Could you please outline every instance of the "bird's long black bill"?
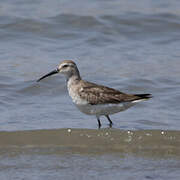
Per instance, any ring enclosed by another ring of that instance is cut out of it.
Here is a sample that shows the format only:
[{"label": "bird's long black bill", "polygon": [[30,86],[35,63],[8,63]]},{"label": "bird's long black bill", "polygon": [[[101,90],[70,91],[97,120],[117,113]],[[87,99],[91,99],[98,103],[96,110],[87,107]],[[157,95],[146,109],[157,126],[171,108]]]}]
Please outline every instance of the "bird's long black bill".
[{"label": "bird's long black bill", "polygon": [[57,69],[54,70],[47,74],[38,79],[37,82],[38,82],[45,78],[54,74],[56,74],[60,71]]}]

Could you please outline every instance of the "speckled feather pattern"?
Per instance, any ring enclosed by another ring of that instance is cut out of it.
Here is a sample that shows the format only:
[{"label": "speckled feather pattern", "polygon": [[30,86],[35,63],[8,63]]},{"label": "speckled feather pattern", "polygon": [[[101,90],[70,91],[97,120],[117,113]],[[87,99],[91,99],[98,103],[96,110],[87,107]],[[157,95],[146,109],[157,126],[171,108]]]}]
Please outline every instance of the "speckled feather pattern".
[{"label": "speckled feather pattern", "polygon": [[61,62],[57,69],[45,75],[38,80],[38,82],[43,79],[51,75],[58,73],[60,73],[66,75],[68,92],[72,99],[74,104],[79,108],[79,110],[86,114],[92,115],[96,115],[98,122],[99,128],[101,125],[99,118],[100,116],[105,115],[112,126],[112,121],[110,120],[109,115],[110,114],[119,113],[117,112],[123,111],[137,103],[137,102],[145,100],[150,98],[152,96],[149,94],[134,94],[136,95],[123,93],[115,89],[82,80],[78,69],[76,65],[73,61],[69,60],[63,60],[65,61]]},{"label": "speckled feather pattern", "polygon": [[[99,85],[89,82],[81,80],[77,82],[76,83],[76,84],[71,85],[72,80],[71,82],[70,80],[69,87],[69,94],[72,98],[72,99],[76,97],[74,96],[78,96],[81,100],[85,100],[88,104],[94,105],[101,104],[108,104],[106,103],[114,104],[118,104],[124,102],[131,102],[137,100],[144,99],[144,98],[134,95],[126,94],[112,88],[107,87],[105,86]],[[74,86],[73,87],[73,88],[70,87]],[[75,95],[72,94],[77,94]]]},{"label": "speckled feather pattern", "polygon": [[86,114],[99,116],[103,115],[107,115],[117,113],[121,111],[123,111],[132,106],[137,102],[145,100],[145,97],[138,97],[140,96],[126,94],[114,89],[100,85],[99,85],[89,82],[81,80],[75,80],[77,79],[73,77],[68,80],[68,81],[67,85],[69,94],[71,97],[74,103],[78,108],[80,111]]}]

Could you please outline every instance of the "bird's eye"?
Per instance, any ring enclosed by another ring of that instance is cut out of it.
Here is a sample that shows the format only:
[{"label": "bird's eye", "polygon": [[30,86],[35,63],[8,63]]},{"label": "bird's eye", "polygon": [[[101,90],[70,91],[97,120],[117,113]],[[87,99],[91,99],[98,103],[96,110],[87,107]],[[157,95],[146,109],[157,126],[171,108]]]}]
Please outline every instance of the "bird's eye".
[{"label": "bird's eye", "polygon": [[68,65],[63,65],[63,69],[64,68],[68,67]]}]

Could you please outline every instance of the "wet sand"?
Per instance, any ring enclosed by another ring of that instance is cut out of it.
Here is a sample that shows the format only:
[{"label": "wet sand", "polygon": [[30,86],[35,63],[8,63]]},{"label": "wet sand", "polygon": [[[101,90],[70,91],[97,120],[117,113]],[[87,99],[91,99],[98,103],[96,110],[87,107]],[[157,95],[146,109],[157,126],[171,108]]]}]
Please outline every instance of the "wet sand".
[{"label": "wet sand", "polygon": [[[93,154],[120,153],[132,155],[156,157],[170,157],[174,156],[179,157],[180,155],[180,132],[178,131],[147,130],[129,131],[120,130],[116,129],[102,129],[98,130],[86,129],[58,129],[54,130],[37,130],[27,131],[5,132],[0,132],[0,149],[1,153],[14,152],[32,152],[35,150],[40,153],[43,148],[45,150],[42,152],[53,153],[62,153],[66,152],[73,153],[88,153]],[[36,150],[39,149],[39,151]]]}]

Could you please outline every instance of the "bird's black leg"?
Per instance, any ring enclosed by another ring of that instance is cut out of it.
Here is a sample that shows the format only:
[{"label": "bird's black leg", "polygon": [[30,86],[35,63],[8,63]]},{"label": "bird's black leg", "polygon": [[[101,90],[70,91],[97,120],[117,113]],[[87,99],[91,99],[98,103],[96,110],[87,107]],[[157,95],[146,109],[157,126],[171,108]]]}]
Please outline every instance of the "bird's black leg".
[{"label": "bird's black leg", "polygon": [[97,117],[98,124],[99,130],[101,126],[101,124],[100,119],[101,118]]},{"label": "bird's black leg", "polygon": [[113,123],[111,120],[109,116],[110,115],[106,115],[106,117],[108,120],[110,124],[109,125],[111,128]]}]

